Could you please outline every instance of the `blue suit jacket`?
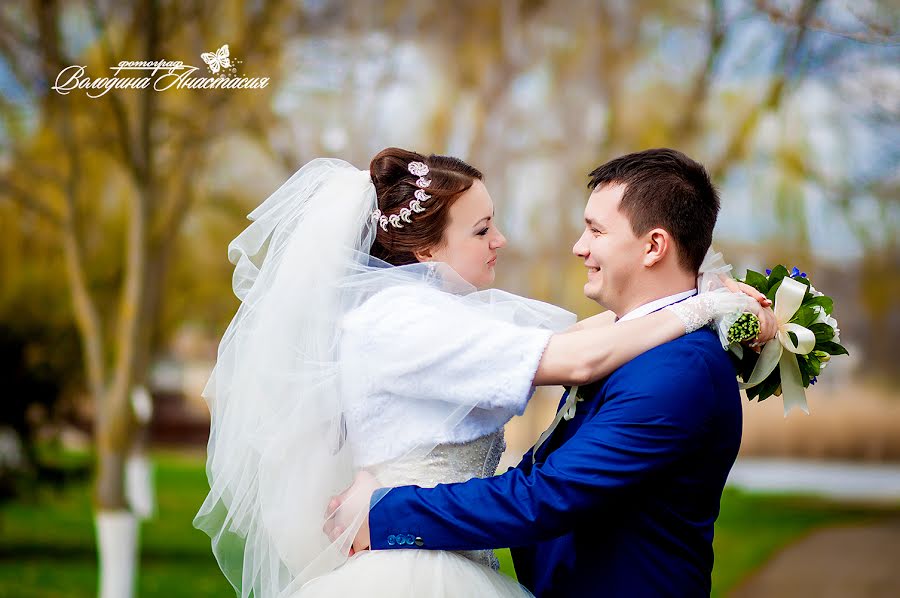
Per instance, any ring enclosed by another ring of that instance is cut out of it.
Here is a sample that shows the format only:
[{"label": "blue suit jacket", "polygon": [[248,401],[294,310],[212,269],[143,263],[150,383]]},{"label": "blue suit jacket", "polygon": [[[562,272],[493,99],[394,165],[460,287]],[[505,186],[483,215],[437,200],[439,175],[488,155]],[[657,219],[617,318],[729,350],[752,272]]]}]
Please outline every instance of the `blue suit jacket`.
[{"label": "blue suit jacket", "polygon": [[709,595],[713,562],[712,539],[722,491],[740,445],[742,413],[734,369],[713,331],[703,329],[646,352],[589,388],[592,398],[578,404],[574,419],[562,423],[539,450],[534,466],[530,451],[518,466],[499,476],[426,489],[410,486],[391,489],[369,512],[372,549],[421,549],[464,550],[511,546],[519,581],[539,597],[568,596],[640,597]]}]

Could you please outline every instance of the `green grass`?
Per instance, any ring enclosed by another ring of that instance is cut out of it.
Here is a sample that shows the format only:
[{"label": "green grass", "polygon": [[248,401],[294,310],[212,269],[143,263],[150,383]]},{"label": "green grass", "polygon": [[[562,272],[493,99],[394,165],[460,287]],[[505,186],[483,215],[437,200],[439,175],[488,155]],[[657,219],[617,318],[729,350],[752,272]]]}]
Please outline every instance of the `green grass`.
[{"label": "green grass", "polygon": [[[91,597],[96,595],[96,551],[89,489],[78,485],[61,493],[43,492],[34,501],[11,503],[0,507],[0,595],[20,598]],[[143,525],[141,532],[141,563],[138,583],[139,596],[167,598],[234,595],[211,555],[208,537],[191,526],[193,516],[206,494],[207,486],[202,463],[199,459],[171,454],[160,454],[155,456],[158,516]],[[820,526],[867,520],[884,515],[883,511],[833,503],[806,497],[758,495],[728,490],[724,496],[715,539],[716,562],[713,577],[713,595],[722,595],[766,561],[778,548]],[[514,575],[508,550],[498,551],[503,571]]]},{"label": "green grass", "polygon": [[[0,509],[0,597],[96,597],[96,552],[90,490],[81,486],[70,488],[59,494],[44,492],[34,502],[6,504]],[[202,462],[197,459],[167,454],[155,456],[158,516],[143,525],[141,531],[141,563],[138,583],[139,597],[229,596],[234,594],[211,554],[208,536],[190,526],[191,522],[208,489]]]}]

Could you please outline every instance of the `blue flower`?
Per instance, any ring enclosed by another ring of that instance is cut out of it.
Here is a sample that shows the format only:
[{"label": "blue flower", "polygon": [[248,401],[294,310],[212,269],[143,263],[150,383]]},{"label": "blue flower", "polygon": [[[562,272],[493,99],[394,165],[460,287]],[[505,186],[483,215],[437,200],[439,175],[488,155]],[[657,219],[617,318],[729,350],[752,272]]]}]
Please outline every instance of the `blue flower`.
[{"label": "blue flower", "polygon": [[807,278],[807,273],[803,272],[801,272],[800,275],[803,278]]},{"label": "blue flower", "polygon": [[765,271],[767,276],[770,275],[771,275],[772,270],[770,269],[766,269]]},{"label": "blue flower", "polygon": [[815,385],[817,381],[817,377],[814,376],[814,377],[810,379],[810,385]]},{"label": "blue flower", "polygon": [[800,275],[800,271],[797,267],[793,267],[790,275],[793,277],[798,276]]}]

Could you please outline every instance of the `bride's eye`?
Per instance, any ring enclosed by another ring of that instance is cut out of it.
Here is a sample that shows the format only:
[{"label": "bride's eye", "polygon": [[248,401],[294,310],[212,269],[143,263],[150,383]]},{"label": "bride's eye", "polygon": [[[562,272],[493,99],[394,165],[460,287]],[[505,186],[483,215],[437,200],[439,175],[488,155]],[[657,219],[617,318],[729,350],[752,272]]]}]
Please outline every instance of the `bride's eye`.
[{"label": "bride's eye", "polygon": [[480,236],[485,236],[489,230],[490,229],[486,227],[478,232],[477,235]]}]

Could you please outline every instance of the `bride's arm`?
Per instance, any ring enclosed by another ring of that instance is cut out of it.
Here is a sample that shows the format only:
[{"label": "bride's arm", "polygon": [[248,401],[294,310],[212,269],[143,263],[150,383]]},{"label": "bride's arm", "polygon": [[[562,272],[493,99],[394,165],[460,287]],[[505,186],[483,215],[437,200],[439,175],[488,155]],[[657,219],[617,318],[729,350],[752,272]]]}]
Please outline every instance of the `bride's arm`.
[{"label": "bride's arm", "polygon": [[566,332],[571,332],[605,326],[615,323],[616,317],[614,313],[610,310],[609,310],[581,320],[580,320],[569,328]]},{"label": "bride's arm", "polygon": [[774,333],[770,310],[764,309],[756,301],[749,301],[745,295],[724,292],[720,293],[706,293],[640,318],[611,325],[566,331],[552,336],[544,351],[533,380],[533,385],[583,385],[606,376],[625,363],[650,349],[675,339],[720,315],[747,308],[758,315],[762,322],[761,340],[768,340]]},{"label": "bride's arm", "polygon": [[581,385],[602,378],[645,351],[679,337],[685,333],[685,327],[681,319],[669,310],[661,310],[650,315],[614,325],[569,331],[553,335],[544,351],[533,381],[533,386],[548,385]]}]

